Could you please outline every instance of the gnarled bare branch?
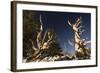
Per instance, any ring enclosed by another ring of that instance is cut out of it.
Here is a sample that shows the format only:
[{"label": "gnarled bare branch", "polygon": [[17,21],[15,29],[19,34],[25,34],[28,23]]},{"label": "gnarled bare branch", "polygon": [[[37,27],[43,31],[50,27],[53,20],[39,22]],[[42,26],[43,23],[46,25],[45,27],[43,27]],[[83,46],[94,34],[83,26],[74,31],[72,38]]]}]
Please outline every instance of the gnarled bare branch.
[{"label": "gnarled bare branch", "polygon": [[68,19],[68,23],[72,28],[72,25]]}]

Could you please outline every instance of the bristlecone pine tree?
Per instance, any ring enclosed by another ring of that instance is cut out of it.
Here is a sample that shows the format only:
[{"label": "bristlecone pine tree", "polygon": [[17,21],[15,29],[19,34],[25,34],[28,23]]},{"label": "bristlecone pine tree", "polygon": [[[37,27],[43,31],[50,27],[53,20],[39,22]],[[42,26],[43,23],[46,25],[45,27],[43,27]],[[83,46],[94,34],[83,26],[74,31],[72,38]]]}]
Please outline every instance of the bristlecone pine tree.
[{"label": "bristlecone pine tree", "polygon": [[80,29],[82,28],[81,22],[82,24],[82,17],[79,17],[75,23],[74,24],[70,24],[72,23],[68,20],[68,24],[71,26],[74,33],[74,41],[75,53],[76,59],[89,59],[90,57],[90,52],[91,54],[90,48],[87,48],[86,46],[89,42],[90,44],[90,41],[86,41],[86,40],[81,38],[81,36],[84,31],[85,30]]},{"label": "bristlecone pine tree", "polygon": [[[44,26],[42,21],[42,17],[41,15],[39,16],[36,12],[24,10],[23,13],[23,59],[27,59],[26,60],[25,62],[40,61],[54,61],[65,60],[69,60],[73,59],[67,56],[69,55],[64,55],[62,52],[62,50],[59,45],[57,41],[56,34],[53,29],[49,28],[48,27],[46,31],[43,30],[43,26]],[[44,31],[44,35],[43,33]]]}]

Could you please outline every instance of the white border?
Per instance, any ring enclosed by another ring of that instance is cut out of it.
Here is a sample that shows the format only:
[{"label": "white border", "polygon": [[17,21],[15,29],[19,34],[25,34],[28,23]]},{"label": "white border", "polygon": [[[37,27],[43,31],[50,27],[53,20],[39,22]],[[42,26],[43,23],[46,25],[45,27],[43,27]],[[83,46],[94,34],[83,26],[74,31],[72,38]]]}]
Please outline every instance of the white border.
[{"label": "white border", "polygon": [[[74,66],[78,66],[91,65],[95,65],[96,61],[95,63],[96,59],[96,53],[95,55],[96,51],[96,46],[95,48],[96,44],[96,39],[95,41],[96,35],[96,23],[95,25],[96,21],[96,10],[94,8],[90,8],[74,7],[69,7],[65,6],[67,7],[61,6],[53,6],[45,5],[47,6],[43,5],[37,5],[31,4],[33,5],[29,4],[17,4],[17,69],[30,69],[34,68],[32,69],[39,68],[43,68],[58,67],[63,67]],[[83,60],[85,61],[81,60],[74,61],[72,60],[73,61],[69,61],[53,62],[39,62],[23,63],[22,60],[22,54],[23,50],[22,47],[23,43],[22,40],[23,34],[22,36],[23,30],[22,31],[23,25],[21,24],[23,24],[22,20],[23,21],[22,13],[23,9],[28,10],[34,10],[49,11],[53,11],[68,12],[78,12],[87,13],[91,13],[91,36],[92,34],[91,39],[91,60]]]}]

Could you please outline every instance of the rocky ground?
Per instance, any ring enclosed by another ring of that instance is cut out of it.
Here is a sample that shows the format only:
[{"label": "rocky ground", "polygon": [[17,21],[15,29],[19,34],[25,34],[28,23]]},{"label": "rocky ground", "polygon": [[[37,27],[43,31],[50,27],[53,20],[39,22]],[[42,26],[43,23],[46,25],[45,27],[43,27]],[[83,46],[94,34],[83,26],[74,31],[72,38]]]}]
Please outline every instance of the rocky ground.
[{"label": "rocky ground", "polygon": [[73,56],[69,56],[68,54],[64,54],[61,52],[55,52],[48,50],[40,50],[42,51],[38,51],[34,54],[29,57],[25,60],[23,61],[26,62],[34,62],[32,61],[36,62],[40,62],[45,61],[47,62],[52,61],[58,61],[71,60],[75,59],[75,57]]},{"label": "rocky ground", "polygon": [[89,55],[82,55],[82,53],[78,53],[77,51],[77,55],[73,55],[65,54],[62,52],[54,51],[51,49],[52,50],[48,49],[43,49],[45,50],[38,50],[32,55],[28,57],[23,61],[26,62],[45,62],[58,61],[71,60],[81,60],[90,59],[90,55],[89,57],[90,53],[88,52]]}]

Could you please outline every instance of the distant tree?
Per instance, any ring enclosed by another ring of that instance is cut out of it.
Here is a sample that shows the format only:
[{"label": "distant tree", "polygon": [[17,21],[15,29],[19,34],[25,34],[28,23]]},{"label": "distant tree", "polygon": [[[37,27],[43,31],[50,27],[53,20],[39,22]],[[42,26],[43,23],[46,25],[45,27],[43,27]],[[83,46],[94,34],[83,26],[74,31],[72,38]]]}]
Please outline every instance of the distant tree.
[{"label": "distant tree", "polygon": [[81,38],[81,36],[84,31],[85,30],[80,29],[82,28],[81,22],[82,24],[82,17],[79,17],[75,23],[73,25],[68,19],[68,24],[72,27],[74,34],[74,41],[75,53],[77,54],[75,54],[78,59],[86,59],[90,57],[90,53],[88,49],[86,47],[87,44],[91,42],[90,41],[86,41],[86,40]]}]

